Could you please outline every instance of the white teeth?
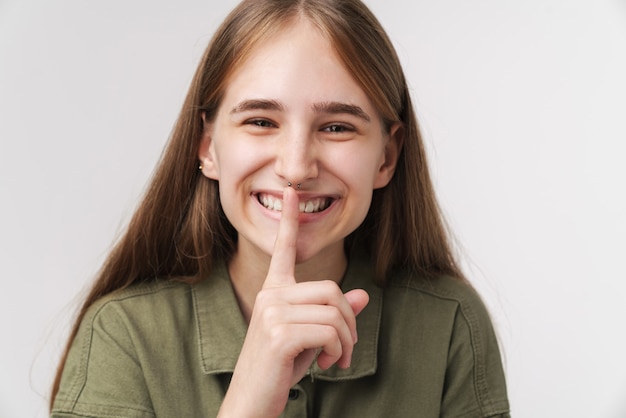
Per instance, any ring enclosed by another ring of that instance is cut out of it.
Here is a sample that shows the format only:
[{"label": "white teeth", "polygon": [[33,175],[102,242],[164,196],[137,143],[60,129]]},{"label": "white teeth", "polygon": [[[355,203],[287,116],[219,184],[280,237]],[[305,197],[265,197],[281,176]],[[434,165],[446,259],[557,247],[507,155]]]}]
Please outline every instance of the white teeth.
[{"label": "white teeth", "polygon": [[[303,201],[299,202],[299,211],[305,213],[312,213],[322,211],[326,209],[329,205],[330,201],[326,198],[316,198],[307,201]],[[259,194],[258,199],[261,204],[265,207],[271,210],[278,211],[282,211],[282,200],[266,194]]]}]

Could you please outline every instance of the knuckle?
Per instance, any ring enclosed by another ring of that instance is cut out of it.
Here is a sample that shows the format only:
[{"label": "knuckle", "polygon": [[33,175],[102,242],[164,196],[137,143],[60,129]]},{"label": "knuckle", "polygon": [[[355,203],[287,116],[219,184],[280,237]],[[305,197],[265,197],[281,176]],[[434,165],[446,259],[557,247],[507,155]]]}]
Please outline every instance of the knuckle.
[{"label": "knuckle", "polygon": [[325,290],[330,293],[338,293],[336,292],[341,290],[338,285],[335,281],[329,280],[323,280],[321,283]]},{"label": "knuckle", "polygon": [[330,318],[329,318],[331,323],[336,324],[336,326],[338,326],[346,322],[340,310],[336,308],[333,308],[330,313]]},{"label": "knuckle", "polygon": [[339,340],[339,335],[338,331],[335,327],[331,326],[324,326],[326,327],[322,327],[322,331],[321,332],[323,336],[324,339],[329,342],[335,342]]},{"label": "knuckle", "polygon": [[284,348],[289,341],[290,340],[286,328],[283,324],[275,325],[270,328],[269,333],[269,341],[272,346],[276,348]]},{"label": "knuckle", "polygon": [[257,294],[255,300],[255,307],[264,307],[269,305],[274,296],[273,297],[274,292],[270,289],[261,289]]},{"label": "knuckle", "polygon": [[277,323],[281,316],[280,312],[280,308],[275,305],[270,305],[265,307],[261,313],[262,319],[263,317],[264,322],[271,324],[273,324]]},{"label": "knuckle", "polygon": [[340,287],[337,283],[331,280],[322,280],[320,284],[322,291],[326,296],[330,303],[335,305],[339,305],[342,301],[344,297]]}]

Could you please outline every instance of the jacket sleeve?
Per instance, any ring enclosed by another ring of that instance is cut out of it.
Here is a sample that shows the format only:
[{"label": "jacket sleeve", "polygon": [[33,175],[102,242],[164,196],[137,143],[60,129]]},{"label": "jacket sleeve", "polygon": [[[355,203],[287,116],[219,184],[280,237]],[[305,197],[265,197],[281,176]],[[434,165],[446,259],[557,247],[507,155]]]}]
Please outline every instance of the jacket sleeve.
[{"label": "jacket sleeve", "polygon": [[71,346],[61,379],[60,389],[55,399],[51,417],[103,417],[120,416],[136,418],[154,417],[149,394],[140,363],[135,355],[134,344],[129,334],[125,316],[113,302],[101,302],[91,307],[81,324],[78,333]]}]

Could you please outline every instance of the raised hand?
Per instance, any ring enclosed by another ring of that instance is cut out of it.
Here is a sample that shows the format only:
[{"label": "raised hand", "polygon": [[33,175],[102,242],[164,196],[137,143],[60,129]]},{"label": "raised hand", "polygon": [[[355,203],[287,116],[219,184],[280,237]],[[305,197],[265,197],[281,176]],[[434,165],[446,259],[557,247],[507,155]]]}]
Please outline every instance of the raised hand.
[{"label": "raised hand", "polygon": [[281,219],[270,265],[263,287],[257,296],[245,341],[228,391],[220,412],[220,416],[255,417],[272,417],[280,415],[286,405],[289,389],[303,377],[319,351],[317,362],[320,368],[325,369],[336,363],[339,367],[348,368],[351,362],[353,347],[357,340],[356,325],[356,316],[367,305],[368,297],[364,291],[356,290],[343,294],[337,284],[331,281],[316,281],[297,283],[295,277],[296,249],[299,223],[298,197],[292,188],[284,188]]}]

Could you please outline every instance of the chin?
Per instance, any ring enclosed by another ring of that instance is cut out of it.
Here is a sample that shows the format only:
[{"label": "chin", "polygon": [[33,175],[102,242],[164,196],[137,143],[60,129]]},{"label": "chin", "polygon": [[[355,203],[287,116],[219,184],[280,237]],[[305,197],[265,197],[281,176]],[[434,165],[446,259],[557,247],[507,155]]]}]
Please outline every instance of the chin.
[{"label": "chin", "polygon": [[297,250],[296,257],[296,264],[301,264],[305,263],[313,258],[316,254],[316,253],[304,251]]},{"label": "chin", "polygon": [[320,257],[319,263],[328,263],[335,259],[337,251],[343,252],[343,240],[321,247],[317,245],[310,245],[311,242],[317,242],[313,239],[306,239],[306,243],[299,240],[296,252],[296,264],[300,264],[305,263],[314,259]]}]

